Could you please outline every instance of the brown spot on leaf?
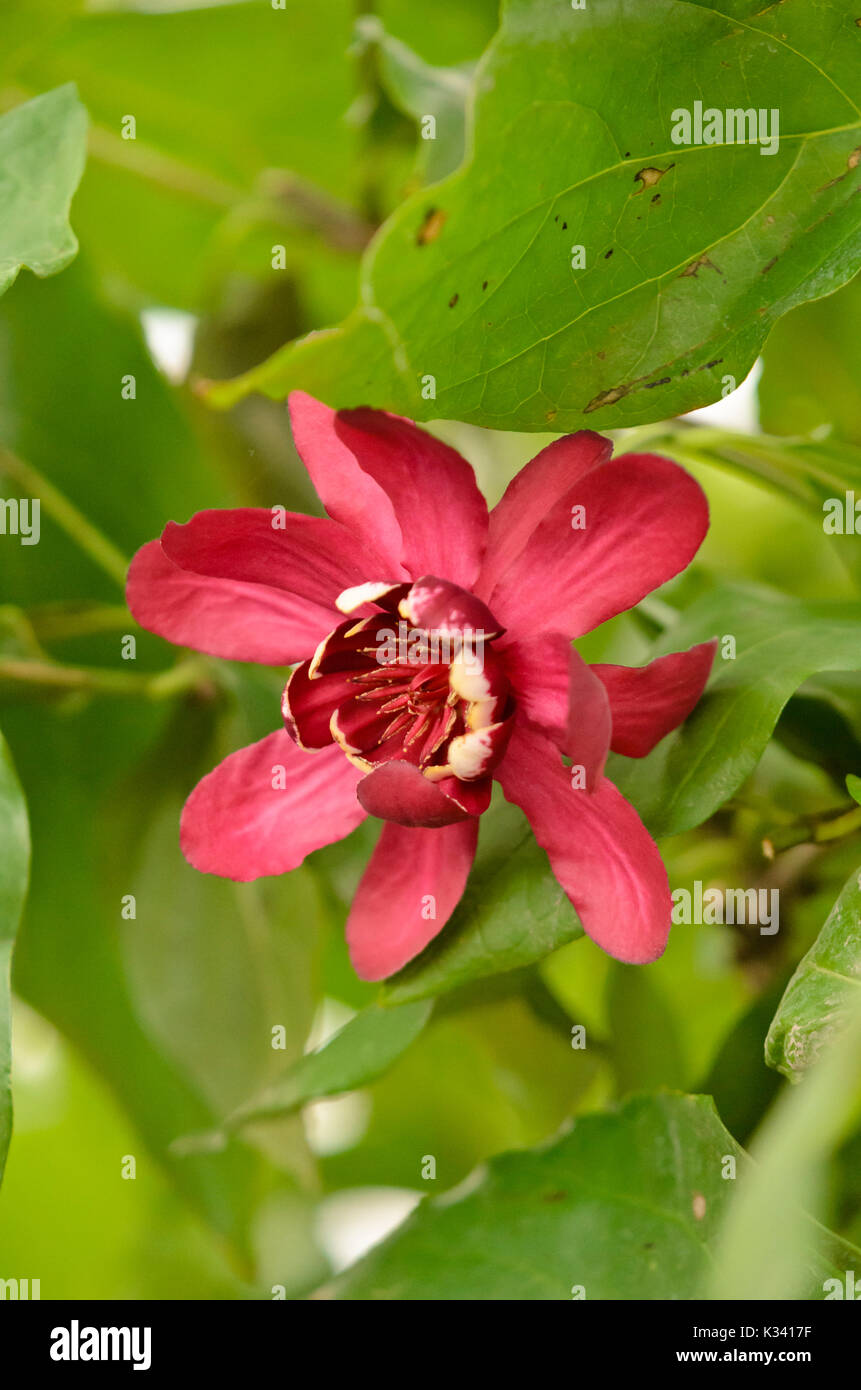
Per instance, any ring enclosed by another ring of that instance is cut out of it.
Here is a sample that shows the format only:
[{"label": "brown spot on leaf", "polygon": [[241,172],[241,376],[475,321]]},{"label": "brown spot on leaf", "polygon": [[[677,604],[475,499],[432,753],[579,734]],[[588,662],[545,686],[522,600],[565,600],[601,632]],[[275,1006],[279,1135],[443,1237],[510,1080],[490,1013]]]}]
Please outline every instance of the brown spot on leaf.
[{"label": "brown spot on leaf", "polygon": [[584,408],[584,413],[590,413],[605,406],[614,404],[628,394],[631,388],[627,385],[621,385],[600,393],[593,398]]},{"label": "brown spot on leaf", "polygon": [[447,218],[447,213],[438,209],[432,208],[427,211],[421,227],[418,232],[416,239],[418,245],[427,245],[437,239]]},{"label": "brown spot on leaf", "polygon": [[555,1191],[551,1191],[543,1194],[543,1200],[546,1202],[556,1202],[564,1200],[568,1197],[568,1192],[564,1190],[559,1190]]},{"label": "brown spot on leaf", "polygon": [[651,202],[653,204],[659,204],[661,201],[661,193],[657,193],[652,197]]},{"label": "brown spot on leaf", "polygon": [[819,193],[826,191],[843,181],[849,172],[854,169],[861,163],[861,146],[854,149],[849,155],[847,159],[847,170],[842,174],[838,175],[820,188],[816,190]]},{"label": "brown spot on leaf", "polygon": [[545,414],[545,418],[548,422],[552,422],[555,419],[558,412],[556,408],[550,408]]},{"label": "brown spot on leaf", "polygon": [[680,274],[680,278],[691,277],[696,278],[700,269],[711,269],[720,274],[719,268],[710,260],[708,256],[705,255],[698,258],[684,269]]},{"label": "brown spot on leaf", "polygon": [[674,167],[674,163],[672,163],[665,169],[660,169],[656,167],[649,166],[642,168],[635,174],[634,179],[635,182],[639,181],[641,186],[635,190],[634,196],[636,196],[646,189],[652,187],[659,182],[662,177]]},{"label": "brown spot on leaf", "polygon": [[613,252],[612,248],[605,253],[604,258],[604,259],[608,259],[612,256]]},{"label": "brown spot on leaf", "polygon": [[707,1204],[705,1196],[701,1193],[695,1192],[692,1198],[692,1207],[694,1218],[698,1221],[702,1221],[706,1215]]},{"label": "brown spot on leaf", "polygon": [[459,300],[459,293],[454,293],[449,301],[449,307],[454,308]]},{"label": "brown spot on leaf", "polygon": [[767,274],[776,263],[779,257],[776,254],[763,268],[761,274]]}]

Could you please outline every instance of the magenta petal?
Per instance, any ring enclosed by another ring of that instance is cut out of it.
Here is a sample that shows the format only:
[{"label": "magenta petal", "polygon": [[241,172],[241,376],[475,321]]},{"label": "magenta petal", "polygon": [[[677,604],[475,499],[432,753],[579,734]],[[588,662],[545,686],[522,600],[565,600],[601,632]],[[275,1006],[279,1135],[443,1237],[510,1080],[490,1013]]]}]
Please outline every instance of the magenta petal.
[{"label": "magenta petal", "polygon": [[362,779],[357,788],[358,799],[369,814],[408,827],[439,827],[470,818],[469,813],[444,793],[440,784],[429,781],[413,764],[401,760],[385,762]]},{"label": "magenta petal", "polygon": [[[512,637],[554,629],[575,638],[630,607],[682,570],[692,560],[708,528],[707,501],[698,483],[678,465],[655,455],[625,455],[587,473],[550,511],[496,585],[488,604]],[[582,530],[571,525],[586,519]]]},{"label": "magenta petal", "polygon": [[385,826],[355,896],[346,929],[351,960],[358,975],[365,980],[378,980],[393,974],[420,953],[443,928],[462,895],[475,853],[479,823],[475,820],[438,829],[415,829],[389,823]]},{"label": "magenta petal", "polygon": [[667,734],[689,715],[701,697],[713,664],[717,641],[713,640],[682,651],[657,658],[644,667],[634,668],[608,664],[596,664],[591,668],[607,689],[612,713],[613,736],[611,744],[613,751],[631,757],[644,757]]},{"label": "magenta petal", "polygon": [[293,391],[288,400],[292,430],[296,448],[330,517],[367,539],[386,564],[385,572],[400,576],[405,574],[401,561],[403,539],[392,502],[378,482],[363,469],[361,461],[336,430],[337,413],[305,392]]},{"label": "magenta petal", "polygon": [[230,755],[201,781],[188,798],[181,817],[180,840],[185,858],[198,870],[243,882],[292,870],[312,851],[343,838],[366,816],[356,797],[356,786],[362,775],[335,746],[312,754],[300,750],[285,730],[280,730]]},{"label": "magenta petal", "polygon": [[133,558],[129,571],[126,594],[129,610],[140,625],[179,646],[187,646],[213,656],[274,666],[290,664],[311,654],[333,624],[329,610],[278,589],[197,574],[177,567],[165,554],[158,540],[147,543]]},{"label": "magenta petal", "polygon": [[340,592],[385,572],[374,548],[336,521],[293,513],[274,513],[264,508],[202,510],[183,525],[169,523],[162,536],[163,550],[176,565],[195,573],[278,589],[328,612],[330,629],[343,620],[335,605]]},{"label": "magenta petal", "polygon": [[417,578],[399,605],[399,612],[415,627],[454,634],[466,632],[481,633],[487,640],[499,634],[500,628],[487,606],[471,593],[456,585],[432,575],[424,575]]},{"label": "magenta petal", "polygon": [[502,574],[523,549],[534,531],[559,499],[565,495],[582,476],[611,458],[613,442],[591,431],[581,431],[556,441],[544,449],[516,474],[500,501],[490,513],[487,551],[480,577],[475,587],[477,594],[487,597]]},{"label": "magenta petal", "polygon": [[300,747],[307,750],[317,750],[328,746],[334,742],[330,724],[332,715],[342,702],[355,696],[356,686],[350,674],[337,672],[309,678],[310,662],[304,662],[293,671],[285,687],[282,697],[282,714],[288,731]]},{"label": "magenta petal", "polygon": [[585,931],[609,954],[628,963],[643,963],[656,959],[664,950],[670,927],[672,902],[666,872],[656,845],[635,811],[607,778],[602,779],[593,793],[572,789],[569,769],[565,768],[554,745],[526,725],[516,728],[506,756],[496,775],[508,800],[520,806],[532,824],[537,841],[547,852],[553,871],[577,911]]},{"label": "magenta petal", "polygon": [[506,668],[514,690],[518,710],[578,765],[584,769],[586,790],[592,791],[601,777],[610,747],[611,717],[608,696],[602,683],[566,638],[557,633],[546,633],[532,638],[520,639],[505,650]]},{"label": "magenta petal", "polygon": [[[403,536],[402,563],[412,577],[426,573],[443,575],[452,582],[470,588],[479,570],[487,537],[487,508],[470,465],[455,451],[409,421],[381,411],[363,408],[338,412],[333,426],[338,439],[355,457],[361,468],[379,485],[390,500]],[[368,573],[388,577],[391,570],[377,567]]]}]

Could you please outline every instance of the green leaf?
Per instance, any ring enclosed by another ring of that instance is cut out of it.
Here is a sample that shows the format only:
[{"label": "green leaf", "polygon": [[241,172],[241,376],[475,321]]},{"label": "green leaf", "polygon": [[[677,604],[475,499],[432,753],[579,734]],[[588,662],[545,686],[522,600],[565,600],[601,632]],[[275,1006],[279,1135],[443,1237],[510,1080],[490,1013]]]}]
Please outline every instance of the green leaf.
[{"label": "green leaf", "polygon": [[861,804],[861,777],[851,773],[846,775],[846,783],[847,789],[854,800]]},{"label": "green leaf", "polygon": [[74,257],[79,246],[69,223],[70,202],[82,176],[85,159],[87,116],[71,83],[22,104],[0,118],[0,204],[4,210],[0,227],[0,295],[12,284],[23,266],[42,278],[62,270]]},{"label": "green leaf", "polygon": [[383,1003],[400,1004],[434,996],[476,979],[528,965],[583,934],[573,907],[551,871],[544,851],[538,846],[528,822],[516,808],[499,802],[481,819],[479,850],[464,894],[446,927],[418,958],[382,988]]},{"label": "green leaf", "polygon": [[[456,169],[464,156],[466,105],[471,86],[472,63],[453,67],[435,67],[428,64],[404,43],[388,34],[375,16],[367,14],[357,22],[357,35],[360,43],[376,49],[379,59],[380,76],[390,97],[397,107],[420,124],[417,160],[417,171],[423,183],[435,182]],[[421,124],[429,115],[434,121],[433,134],[423,134]]]},{"label": "green leaf", "polygon": [[720,1176],[725,1155],[745,1167],[745,1155],[719,1121],[710,1098],[660,1093],[633,1097],[613,1112],[579,1118],[566,1136],[542,1149],[493,1157],[481,1182],[470,1181],[464,1195],[426,1201],[399,1230],[335,1283],[336,1297],[353,1300],[570,1300],[579,1284],[588,1299],[691,1299],[705,1274],[734,1184]]},{"label": "green leaf", "polygon": [[697,826],[729,799],[755,767],[768,742],[783,707],[800,684],[819,670],[858,670],[861,665],[861,603],[804,602],[753,586],[726,586],[711,591],[693,604],[665,633],[653,654],[683,649],[711,637],[734,637],[736,658],[724,660],[720,647],[715,659],[715,672],[703,697],[687,721],[667,737],[643,760],[610,757],[607,774],[634,803],[655,836],[670,835]]},{"label": "green leaf", "polygon": [[2,1182],[12,1125],[11,1068],[11,1013],[10,966],[13,945],[26,894],[29,865],[30,844],[25,801],[6,744],[0,735],[0,1182]]},{"label": "green leaf", "polygon": [[172,1148],[178,1153],[215,1150],[226,1144],[228,1135],[257,1122],[286,1117],[311,1101],[355,1089],[376,1080],[401,1056],[422,1031],[429,1019],[433,1006],[432,1002],[420,1002],[395,1009],[384,1009],[374,1004],[356,1015],[319,1049],[302,1057],[279,1079],[232,1112],[219,1129],[202,1135],[191,1135],[177,1141]]},{"label": "green leaf", "polygon": [[[802,1205],[815,1216],[825,1205],[827,1161],[844,1136],[861,1099],[861,996],[856,988],[850,1022],[800,1087],[786,1089],[766,1118],[750,1149],[756,1163],[740,1174],[738,1183],[725,1184],[735,1189],[720,1237],[718,1257],[709,1281],[708,1295],[717,1299],[792,1299],[806,1296],[825,1297],[827,1278],[835,1278],[844,1290],[846,1271],[860,1268],[861,1251],[824,1230],[801,1209]],[[818,1246],[819,1259],[811,1261],[811,1240]]]},{"label": "green leaf", "polygon": [[844,886],[816,941],[800,962],[780,1002],[766,1040],[766,1059],[768,1064],[797,1082],[843,1029],[857,999],[861,1007],[861,871],[860,867],[854,871]]},{"label": "green leaf", "polygon": [[[726,15],[705,4],[663,0],[632,8],[618,0],[602,0],[575,14],[557,0],[507,0],[501,30],[477,68],[467,162],[443,183],[406,201],[375,239],[363,262],[359,309],[340,327],[287,346],[255,370],[210,390],[211,402],[226,407],[254,389],[278,397],[299,386],[339,407],[369,403],[423,418],[451,418],[508,430],[558,430],[638,424],[680,413],[718,398],[728,376],[743,380],[773,323],[791,308],[839,287],[857,270],[861,248],[855,169],[861,131],[858,108],[846,93],[858,88],[858,35],[843,3],[763,8],[756,0],[737,0]],[[765,157],[755,144],[675,144],[671,137],[678,109],[689,111],[695,98],[708,108],[780,110],[780,147]],[[636,72],[637,100],[632,103],[625,78]],[[577,246],[585,249],[585,266],[575,269]]]}]

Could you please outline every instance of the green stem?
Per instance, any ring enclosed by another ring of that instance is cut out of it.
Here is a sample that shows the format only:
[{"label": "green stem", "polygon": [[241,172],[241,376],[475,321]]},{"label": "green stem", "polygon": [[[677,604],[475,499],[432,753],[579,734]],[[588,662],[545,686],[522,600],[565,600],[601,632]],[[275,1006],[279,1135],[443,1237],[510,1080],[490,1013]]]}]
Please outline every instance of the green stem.
[{"label": "green stem", "polygon": [[48,690],[114,695],[130,695],[155,700],[165,699],[196,688],[200,693],[210,695],[215,688],[208,666],[196,658],[182,660],[166,671],[153,675],[111,671],[98,668],[72,667],[53,662],[13,658],[0,659],[0,680],[41,687]]},{"label": "green stem", "polygon": [[836,813],[832,812],[778,828],[762,840],[762,849],[766,858],[773,859],[777,853],[800,844],[827,844],[847,837],[861,830],[861,807],[854,806],[847,810]]},{"label": "green stem", "polygon": [[124,589],[128,567],[128,562],[118,548],[95,527],[69,500],[34,467],[14,454],[4,446],[0,445],[0,472],[40,502],[51,517],[90,558]]}]

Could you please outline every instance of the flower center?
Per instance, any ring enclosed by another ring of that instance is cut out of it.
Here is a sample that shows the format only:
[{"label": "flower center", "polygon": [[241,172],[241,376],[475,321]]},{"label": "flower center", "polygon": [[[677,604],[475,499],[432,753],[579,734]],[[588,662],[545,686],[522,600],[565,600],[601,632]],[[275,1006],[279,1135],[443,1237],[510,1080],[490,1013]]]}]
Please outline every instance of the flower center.
[{"label": "flower center", "polygon": [[322,642],[311,662],[295,672],[285,693],[285,715],[301,742],[311,705],[328,714],[328,732],[352,761],[367,771],[394,759],[412,763],[432,782],[453,777],[468,782],[486,777],[503,756],[510,732],[513,701],[502,661],[491,645],[502,632],[485,606],[468,592],[439,580],[424,579],[413,584],[362,585],[341,595],[337,605],[344,611],[364,610],[366,616],[350,617]]}]

